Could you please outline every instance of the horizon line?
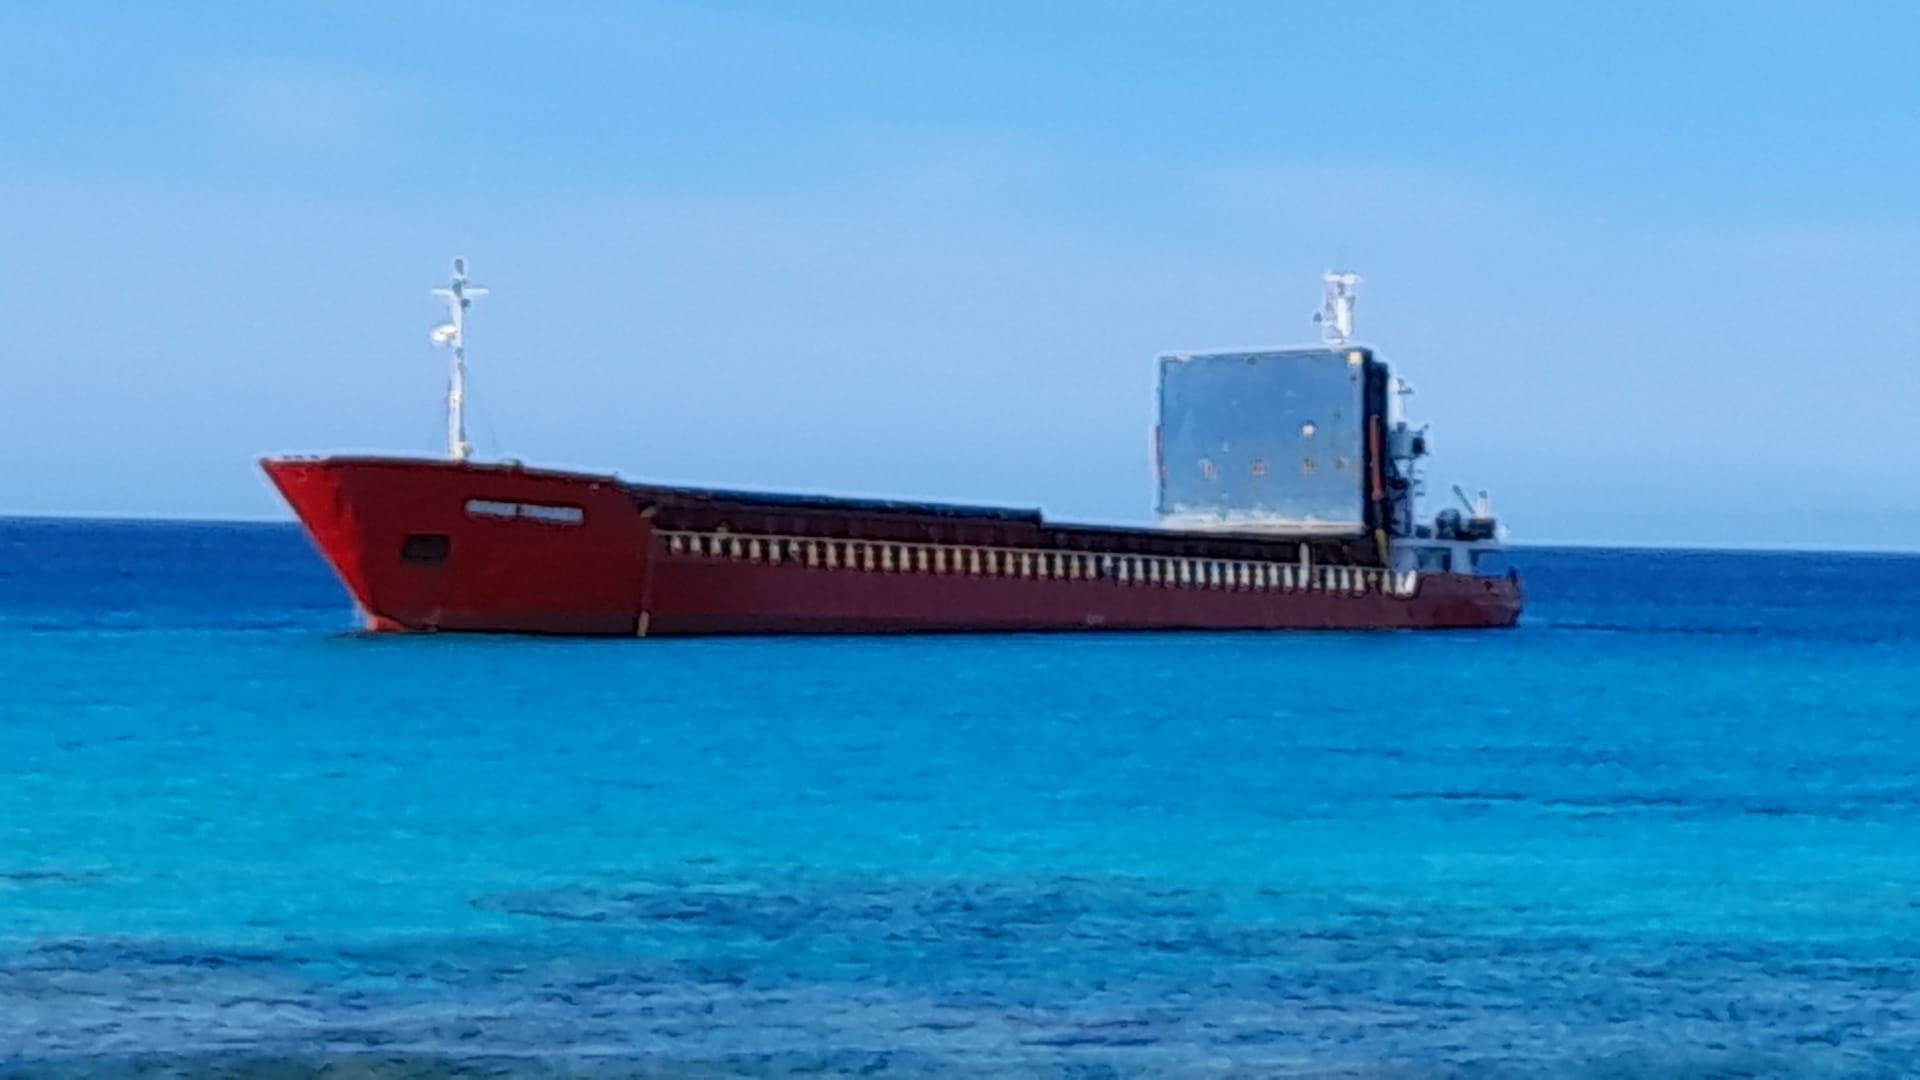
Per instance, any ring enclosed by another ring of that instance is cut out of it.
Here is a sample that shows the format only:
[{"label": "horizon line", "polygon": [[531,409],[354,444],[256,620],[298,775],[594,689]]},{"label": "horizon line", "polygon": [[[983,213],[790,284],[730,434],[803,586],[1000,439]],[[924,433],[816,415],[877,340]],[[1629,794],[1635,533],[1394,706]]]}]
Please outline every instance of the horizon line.
[{"label": "horizon line", "polygon": [[[1920,546],[1904,547],[1807,545],[1801,546],[1770,544],[1748,545],[1687,542],[1664,545],[1653,543],[1579,539],[1548,539],[1505,544],[1502,550],[1509,552],[1533,550],[1596,550],[1638,552],[1722,554],[1810,554],[1920,557]],[[84,522],[97,524],[246,525],[301,527],[296,517],[188,516],[153,514],[78,512],[0,513],[0,522]],[[1070,524],[1100,524],[1075,522]]]}]

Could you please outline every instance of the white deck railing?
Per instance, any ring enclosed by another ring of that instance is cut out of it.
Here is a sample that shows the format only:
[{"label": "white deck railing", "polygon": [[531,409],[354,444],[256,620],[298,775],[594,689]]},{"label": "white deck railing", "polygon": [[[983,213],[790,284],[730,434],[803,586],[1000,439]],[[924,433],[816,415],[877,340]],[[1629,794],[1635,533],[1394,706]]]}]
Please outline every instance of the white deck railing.
[{"label": "white deck railing", "polygon": [[1418,574],[1363,567],[1312,565],[1306,563],[1118,554],[991,546],[664,530],[656,533],[669,555],[810,567],[818,569],[893,574],[924,574],[1054,581],[1105,581],[1121,585],[1238,591],[1309,592],[1410,597],[1418,590]]}]

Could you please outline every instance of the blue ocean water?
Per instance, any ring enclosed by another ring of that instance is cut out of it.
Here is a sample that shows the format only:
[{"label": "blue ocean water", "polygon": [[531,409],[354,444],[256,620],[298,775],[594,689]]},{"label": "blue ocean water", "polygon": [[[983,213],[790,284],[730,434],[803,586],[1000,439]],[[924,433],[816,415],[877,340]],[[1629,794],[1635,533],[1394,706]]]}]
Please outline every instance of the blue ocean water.
[{"label": "blue ocean water", "polygon": [[0,1075],[514,1075],[1905,1076],[1920,1066],[1920,558],[1520,549],[1531,605],[1516,631],[1448,634],[1203,634],[650,641],[358,635],[344,594],[292,526],[0,520]]}]

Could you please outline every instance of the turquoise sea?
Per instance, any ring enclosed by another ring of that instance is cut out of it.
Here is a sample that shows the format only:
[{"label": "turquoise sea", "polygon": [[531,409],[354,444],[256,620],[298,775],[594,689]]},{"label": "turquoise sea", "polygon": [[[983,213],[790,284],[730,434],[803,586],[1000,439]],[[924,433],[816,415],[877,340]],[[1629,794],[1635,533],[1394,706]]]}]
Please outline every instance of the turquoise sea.
[{"label": "turquoise sea", "polygon": [[656,641],[362,636],[341,590],[292,526],[0,520],[0,1075],[256,1075],[1733,1076],[1911,1076],[1920,1064],[1920,559],[1876,556],[1521,549],[1531,606],[1516,631],[1448,634],[1184,634]]}]

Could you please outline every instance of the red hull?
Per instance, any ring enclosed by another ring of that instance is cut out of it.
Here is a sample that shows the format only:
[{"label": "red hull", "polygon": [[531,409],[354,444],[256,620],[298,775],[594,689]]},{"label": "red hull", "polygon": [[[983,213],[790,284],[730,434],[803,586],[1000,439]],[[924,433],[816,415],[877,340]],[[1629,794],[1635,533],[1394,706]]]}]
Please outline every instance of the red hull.
[{"label": "red hull", "polygon": [[1399,577],[1362,565],[1329,565],[1328,553],[1351,557],[1356,549],[1318,543],[1303,566],[1298,542],[1050,525],[1021,513],[728,496],[626,485],[612,478],[499,466],[378,458],[271,459],[262,464],[375,629],[643,635],[1083,630],[1488,628],[1512,625],[1522,604],[1517,580],[1453,574]]}]

